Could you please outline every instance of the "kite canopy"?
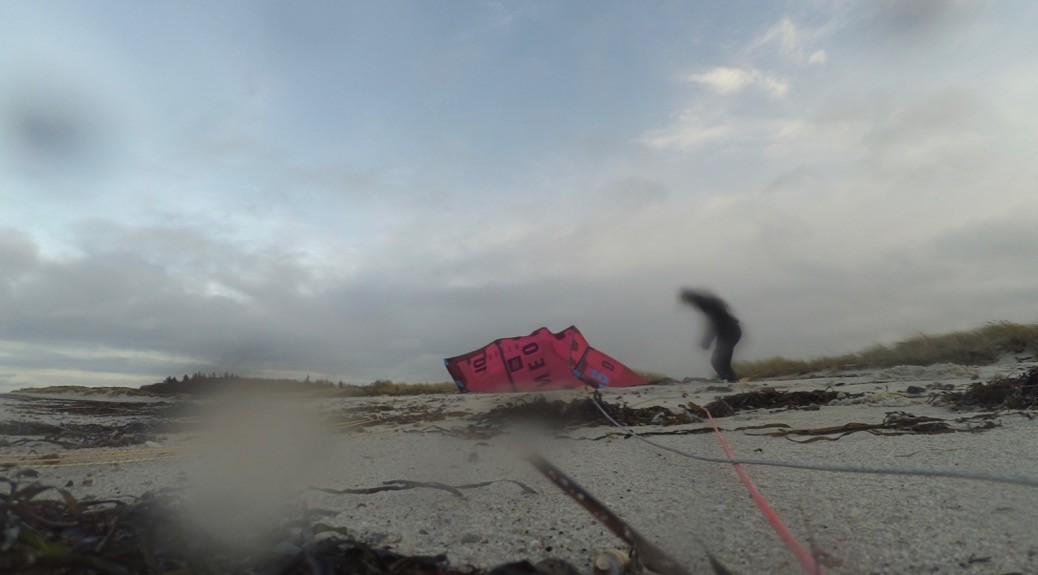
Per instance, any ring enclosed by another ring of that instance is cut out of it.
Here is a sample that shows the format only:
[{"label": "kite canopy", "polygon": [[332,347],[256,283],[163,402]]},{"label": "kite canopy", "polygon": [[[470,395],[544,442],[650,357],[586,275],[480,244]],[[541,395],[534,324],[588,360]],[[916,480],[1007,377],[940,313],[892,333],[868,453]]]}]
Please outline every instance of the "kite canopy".
[{"label": "kite canopy", "polygon": [[556,334],[543,327],[526,336],[499,339],[480,349],[444,360],[446,367],[461,391],[478,392],[512,392],[537,391],[581,387],[586,384],[597,388],[637,386],[647,383],[644,379],[616,360],[592,348],[577,328],[572,326]]}]

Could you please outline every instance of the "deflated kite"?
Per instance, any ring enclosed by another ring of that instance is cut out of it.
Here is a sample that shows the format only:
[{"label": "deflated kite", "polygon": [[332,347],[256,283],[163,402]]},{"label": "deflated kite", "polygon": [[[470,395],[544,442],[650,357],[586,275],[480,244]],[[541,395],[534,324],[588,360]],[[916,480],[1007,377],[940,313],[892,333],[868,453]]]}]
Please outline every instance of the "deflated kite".
[{"label": "deflated kite", "polygon": [[462,392],[512,392],[539,391],[579,387],[590,385],[597,388],[637,386],[647,383],[643,378],[616,360],[591,347],[577,328],[572,326],[556,334],[543,327],[526,336],[499,339],[480,349],[444,360],[447,369]]}]

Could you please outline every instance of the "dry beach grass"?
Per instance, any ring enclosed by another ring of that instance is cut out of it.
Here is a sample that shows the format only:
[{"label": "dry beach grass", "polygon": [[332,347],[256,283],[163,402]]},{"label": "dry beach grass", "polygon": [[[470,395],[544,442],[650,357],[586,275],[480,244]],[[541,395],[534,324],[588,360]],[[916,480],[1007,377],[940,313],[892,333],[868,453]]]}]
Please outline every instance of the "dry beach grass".
[{"label": "dry beach grass", "polygon": [[735,363],[736,371],[744,377],[762,378],[799,375],[830,370],[859,369],[905,365],[925,366],[941,363],[953,363],[965,365],[981,365],[993,362],[1004,354],[1038,354],[1038,323],[1022,324],[1003,321],[991,323],[980,328],[936,335],[923,334],[889,345],[876,345],[856,353],[802,360],[779,357]]}]

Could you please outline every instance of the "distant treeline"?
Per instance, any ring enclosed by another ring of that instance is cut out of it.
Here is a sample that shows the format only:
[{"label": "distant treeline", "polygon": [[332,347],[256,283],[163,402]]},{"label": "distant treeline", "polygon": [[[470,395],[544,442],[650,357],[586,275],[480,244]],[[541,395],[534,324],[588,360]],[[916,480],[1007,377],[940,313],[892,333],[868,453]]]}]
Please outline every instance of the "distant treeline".
[{"label": "distant treeline", "polygon": [[296,392],[320,392],[333,395],[352,396],[396,395],[409,395],[456,392],[458,388],[452,383],[416,384],[395,383],[388,380],[378,380],[367,385],[353,385],[319,378],[313,380],[308,376],[303,380],[244,377],[228,372],[222,374],[197,372],[191,376],[186,374],[180,379],[174,376],[168,376],[162,382],[141,386],[140,390],[148,393],[164,395],[200,395],[221,392],[271,392],[275,393]]}]

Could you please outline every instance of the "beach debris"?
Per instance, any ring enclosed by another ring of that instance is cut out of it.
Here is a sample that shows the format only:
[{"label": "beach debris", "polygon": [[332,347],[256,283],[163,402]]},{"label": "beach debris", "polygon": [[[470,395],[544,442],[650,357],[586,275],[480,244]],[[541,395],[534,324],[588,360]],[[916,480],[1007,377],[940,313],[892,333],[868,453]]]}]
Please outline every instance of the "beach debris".
[{"label": "beach debris", "polygon": [[[854,397],[860,395],[828,390],[800,391],[787,392],[769,388],[725,396],[707,404],[705,408],[716,418],[729,416],[740,411],[759,409],[772,409],[776,408],[810,410],[817,410],[820,406],[841,397]],[[690,407],[694,412],[702,408],[690,402]]]},{"label": "beach debris", "polygon": [[710,391],[722,393],[729,393],[733,391],[732,387],[729,386],[719,385],[706,386],[705,391]]},{"label": "beach debris", "polygon": [[594,575],[631,575],[629,568],[631,564],[631,559],[627,552],[615,549],[597,550],[592,556],[592,564]]},{"label": "beach debris", "polygon": [[5,421],[0,423],[0,435],[15,436],[41,436],[61,434],[64,430],[62,426],[43,423],[24,421]]},{"label": "beach debris", "polygon": [[402,406],[392,403],[378,403],[368,405],[353,407],[342,411],[340,416],[329,421],[330,428],[334,431],[347,431],[383,425],[394,425],[398,426],[411,424],[436,422],[448,419],[464,417],[467,413],[459,411],[447,411],[445,403],[434,407],[423,405],[416,405]]},{"label": "beach debris", "polygon": [[[556,431],[571,428],[603,426],[609,424],[590,398],[581,398],[565,402],[561,400],[550,401],[541,396],[531,399],[525,399],[496,406],[485,413],[476,415],[478,421],[465,427],[449,428],[433,425],[417,430],[404,430],[413,433],[425,433],[436,432],[465,439],[485,440],[498,435],[508,424],[537,424]],[[702,422],[702,418],[694,414],[686,406],[674,409],[658,406],[634,408],[618,403],[610,404],[602,401],[603,409],[624,426],[652,425],[665,427]],[[644,432],[649,435],[678,435],[710,432],[710,428],[703,428]],[[627,435],[613,433],[594,438],[601,439],[617,435]]]},{"label": "beach debris", "polygon": [[15,402],[15,410],[31,415],[51,415],[55,414],[102,417],[131,416],[164,419],[182,416],[189,411],[190,405],[185,402],[157,401],[108,401],[96,399],[36,397],[13,394],[5,394],[4,399]]},{"label": "beach debris", "polygon": [[968,379],[977,374],[977,368],[970,365],[962,365],[958,363],[942,363],[944,364],[921,365],[900,365],[887,368],[880,371],[874,375],[874,380],[878,382],[913,381],[952,379]]},{"label": "beach debris", "polygon": [[[86,573],[183,573],[273,575],[277,574],[440,575],[482,575],[488,572],[546,575],[576,575],[576,568],[556,559],[531,565],[531,571],[506,570],[504,566],[489,570],[467,566],[453,567],[445,554],[408,556],[354,537],[345,528],[306,523],[297,517],[287,517],[266,536],[242,546],[219,545],[206,533],[179,519],[184,502],[176,492],[150,492],[128,500],[77,500],[70,492],[34,482],[27,484],[0,475],[0,572],[15,574]],[[303,511],[303,519],[316,513]],[[57,497],[40,497],[54,493]]]},{"label": "beach debris", "polygon": [[[851,434],[859,432],[867,432],[874,435],[891,436],[914,434],[937,434],[967,432],[974,433],[999,427],[1001,425],[988,418],[963,418],[952,421],[938,418],[914,415],[903,412],[888,412],[882,423],[870,424],[854,422],[838,426],[809,429],[793,429],[785,424],[771,424],[776,430],[763,433],[747,433],[747,435],[775,437],[782,437],[798,443],[809,443],[817,441],[834,441]],[[810,439],[800,440],[794,439],[790,436],[810,436]],[[979,419],[984,421],[978,425],[970,423]]]},{"label": "beach debris", "polygon": [[840,405],[844,406],[853,405],[867,405],[881,407],[888,407],[893,408],[914,406],[918,404],[919,396],[897,391],[892,391],[883,390],[879,391],[871,391],[855,394],[847,394],[841,393],[838,397],[827,405]]},{"label": "beach debris", "polygon": [[307,489],[335,495],[358,494],[372,494],[387,491],[399,491],[422,488],[446,491],[458,497],[465,497],[461,490],[481,488],[498,483],[511,483],[518,486],[525,494],[539,494],[536,490],[519,481],[507,479],[500,479],[485,482],[453,486],[437,482],[421,482],[406,480],[396,480],[386,481],[383,485],[369,488],[345,489],[338,489],[319,487],[311,487]]},{"label": "beach debris", "polygon": [[37,441],[55,444],[68,449],[78,449],[102,447],[119,447],[156,442],[159,425],[153,422],[136,420],[119,425],[85,424],[66,423],[62,425],[57,425],[29,422],[0,422],[0,435],[17,436],[22,438],[10,442],[10,446]]},{"label": "beach debris", "polygon": [[379,549],[355,540],[336,538],[331,538],[316,542],[300,551],[279,571],[263,570],[267,573],[300,574],[339,574],[380,575],[389,573],[405,575],[422,575],[461,574],[459,570],[450,568],[446,554],[419,556],[408,556],[393,551],[387,548]]},{"label": "beach debris", "polygon": [[[542,396],[535,399],[512,402],[497,406],[480,416],[480,423],[492,423],[535,422],[558,428],[603,425],[607,424],[591,397],[579,398],[566,402],[559,400],[549,401]],[[635,408],[619,403],[612,404],[602,401],[602,408],[615,420],[623,426],[654,425],[667,426],[701,422],[702,419],[686,411],[675,413],[666,407],[658,406]]]},{"label": "beach debris", "polygon": [[990,563],[993,557],[989,556],[977,556],[975,553],[970,555],[968,559],[959,562],[959,567],[967,567],[974,564],[982,563]]},{"label": "beach debris", "polygon": [[489,571],[486,575],[581,575],[581,572],[572,565],[564,561],[558,559],[550,558],[541,561],[535,564],[525,560],[501,565]]},{"label": "beach debris", "polygon": [[[0,422],[0,436],[18,437],[12,440],[4,439],[4,445],[9,446],[38,442],[47,442],[69,449],[79,449],[101,447],[121,447],[151,443],[158,446],[161,434],[179,430],[178,420],[188,413],[186,405],[167,402],[111,401],[46,398],[12,395],[4,397],[15,402],[15,409],[26,416],[36,419],[60,417],[63,421],[59,424],[28,420]],[[73,423],[83,417],[109,418],[110,423]],[[76,418],[66,418],[70,414]]]},{"label": "beach debris", "polygon": [[[695,428],[672,429],[664,430],[640,431],[636,434],[642,437],[668,435],[690,435],[711,433],[714,431],[712,427],[697,427]],[[591,437],[582,437],[570,435],[561,435],[560,437],[573,440],[579,440],[596,441],[618,437],[631,438],[632,434],[625,431],[612,431],[603,434]],[[725,428],[719,428],[720,431],[725,431]]]},{"label": "beach debris", "polygon": [[[687,569],[642,535],[584,488],[540,455],[531,453],[527,458],[541,473],[600,522],[615,535],[630,546],[641,562],[646,568],[662,575],[689,575]],[[707,552],[708,558],[716,575],[726,575],[730,573],[717,559]]]},{"label": "beach debris", "polygon": [[951,405],[956,410],[975,408],[989,410],[1013,409],[1018,410],[1038,409],[1038,368],[1032,368],[1026,373],[1016,377],[997,378],[985,383],[981,382],[972,383],[964,392],[944,392],[935,397],[934,403]]}]

